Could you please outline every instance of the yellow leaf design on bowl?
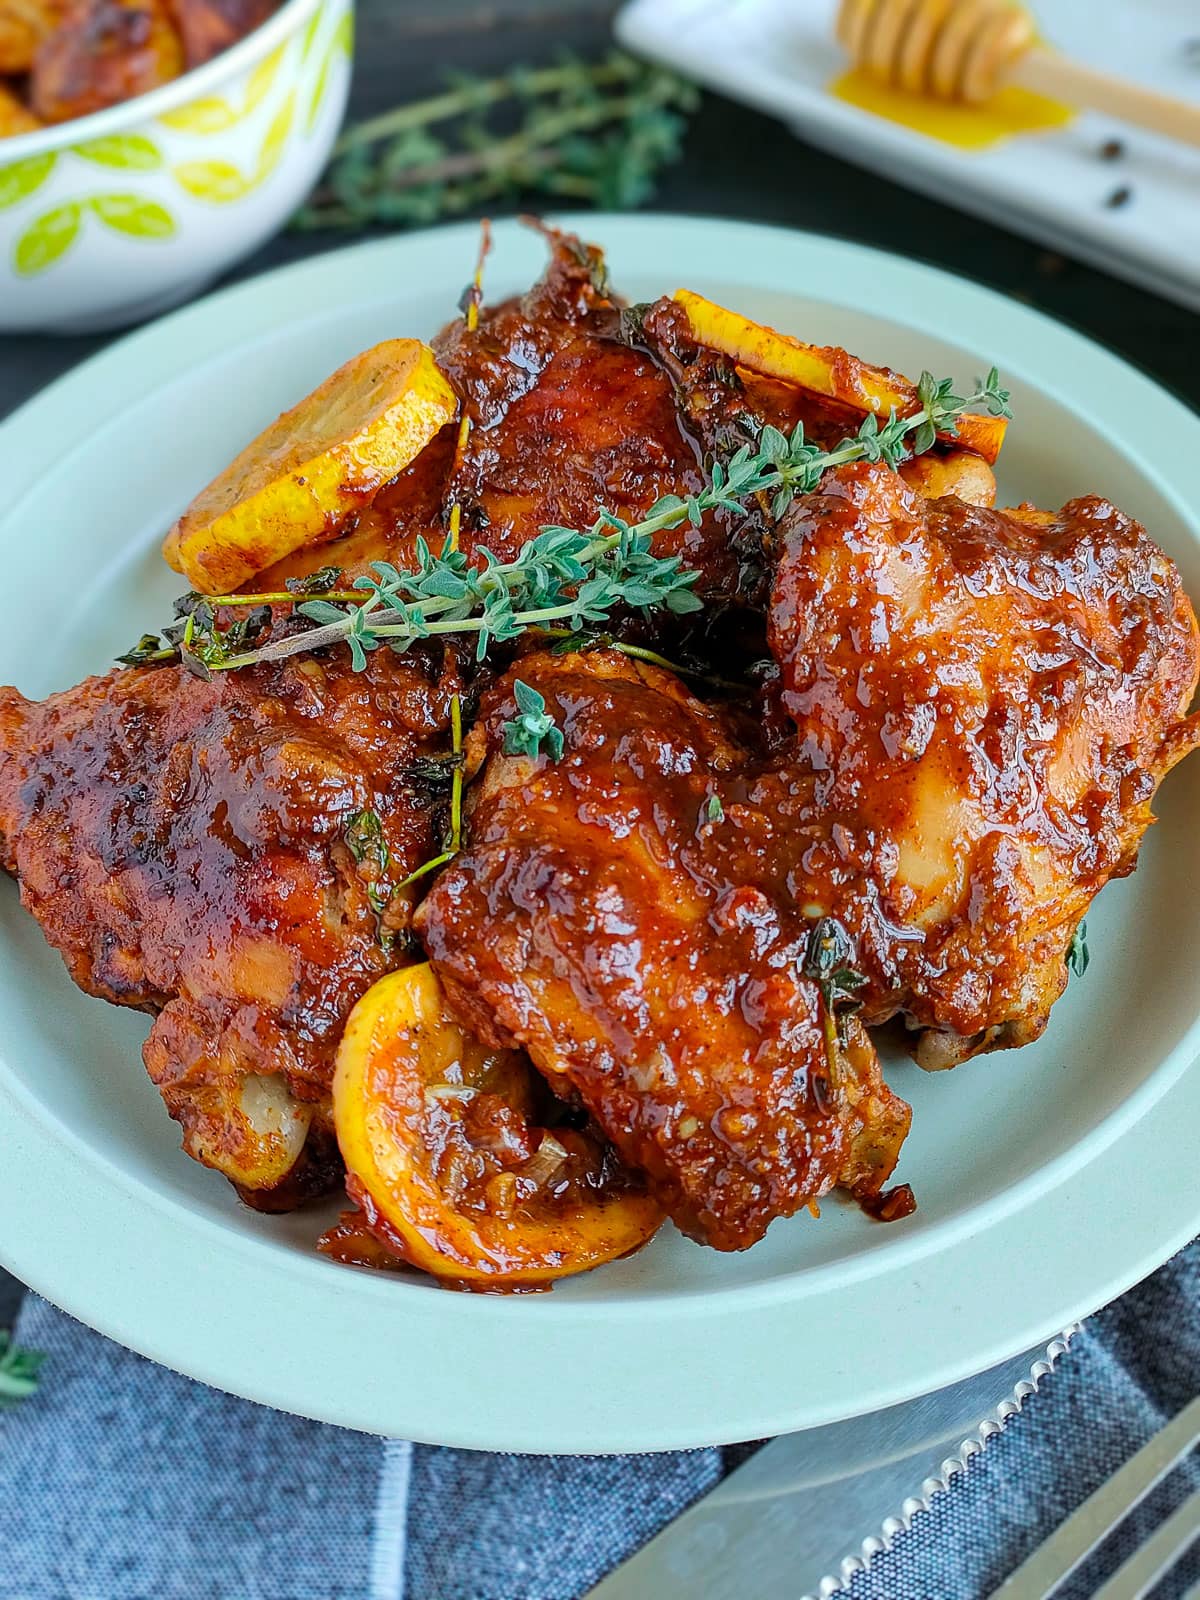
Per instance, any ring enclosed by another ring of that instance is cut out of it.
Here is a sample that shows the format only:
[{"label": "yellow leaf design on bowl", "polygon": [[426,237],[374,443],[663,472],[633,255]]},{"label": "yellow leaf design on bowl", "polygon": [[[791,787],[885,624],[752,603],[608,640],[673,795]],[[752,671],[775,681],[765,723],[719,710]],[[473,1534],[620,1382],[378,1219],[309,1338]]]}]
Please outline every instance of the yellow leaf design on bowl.
[{"label": "yellow leaf design on bowl", "polygon": [[352,13],[348,10],[341,18],[319,70],[307,116],[307,129],[310,133],[316,124],[328,85],[329,78],[334,65],[341,55],[352,56],[354,35]]},{"label": "yellow leaf design on bowl", "polygon": [[305,30],[302,43],[300,58],[302,62],[306,60],[311,52],[325,15],[325,8],[321,7],[312,16]]},{"label": "yellow leaf design on bowl", "polygon": [[261,103],[271,88],[286,52],[289,41],[285,40],[279,47],[262,61],[254,70],[247,84],[243,115],[247,115]]},{"label": "yellow leaf design on bowl", "polygon": [[128,134],[97,138],[71,147],[74,154],[102,166],[125,170],[152,171],[161,166],[162,158],[160,151],[150,139],[138,134]]},{"label": "yellow leaf design on bowl", "polygon": [[295,103],[295,94],[293,90],[286,98],[268,129],[259,155],[254,182],[260,183],[266,179],[279,163],[292,127]]},{"label": "yellow leaf design on bowl", "polygon": [[55,166],[57,157],[55,151],[46,153],[0,168],[0,210],[12,206],[34,193],[46,180]]},{"label": "yellow leaf design on bowl", "polygon": [[36,218],[17,240],[14,251],[14,263],[16,271],[23,276],[33,276],[46,270],[65,255],[75,241],[81,225],[82,207],[73,202],[55,208]]},{"label": "yellow leaf design on bowl", "polygon": [[195,198],[213,204],[228,204],[239,200],[252,189],[253,183],[245,177],[237,167],[226,161],[213,160],[184,163],[175,166],[172,170],[175,177],[184,189]]},{"label": "yellow leaf design on bowl", "polygon": [[167,209],[157,202],[135,194],[111,194],[92,198],[87,202],[95,214],[107,227],[131,237],[158,240],[169,238],[176,232],[176,223]]},{"label": "yellow leaf design on bowl", "polygon": [[169,127],[184,132],[205,135],[221,132],[236,124],[241,118],[242,113],[221,97],[209,97],[196,100],[185,106],[161,115],[159,121]]}]

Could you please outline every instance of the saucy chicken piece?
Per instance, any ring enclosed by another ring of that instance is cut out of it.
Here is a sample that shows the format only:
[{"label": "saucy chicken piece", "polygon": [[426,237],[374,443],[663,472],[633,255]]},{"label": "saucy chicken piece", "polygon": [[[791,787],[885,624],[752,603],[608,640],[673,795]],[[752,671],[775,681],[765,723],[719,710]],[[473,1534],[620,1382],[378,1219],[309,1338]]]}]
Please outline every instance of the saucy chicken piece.
[{"label": "saucy chicken piece", "polygon": [[1133,520],[1095,496],[1073,500],[1056,513],[975,509],[954,498],[924,500],[884,466],[854,465],[826,476],[820,492],[797,502],[780,529],[781,553],[770,610],[770,640],[781,669],[781,699],[798,732],[797,756],[814,775],[813,809],[826,829],[789,863],[796,898],[841,920],[855,941],[869,1022],[900,1010],[925,1033],[916,1054],[926,1066],[948,1065],[982,1048],[1023,1043],[1037,1036],[1066,981],[1065,952],[1093,896],[1109,879],[1132,871],[1158,782],[1200,739],[1200,719],[1186,716],[1200,669],[1196,620],[1173,565]]},{"label": "saucy chicken piece", "polygon": [[[665,493],[694,494],[705,482],[698,447],[680,425],[670,379],[648,352],[632,347],[623,336],[620,310],[603,285],[603,257],[572,236],[550,233],[552,256],[544,277],[526,295],[483,310],[475,332],[457,320],[432,342],[439,366],[457,391],[473,424],[464,459],[452,472],[456,426],[447,428],[415,464],[380,492],[373,505],[348,521],[340,538],[272,567],[264,586],[330,562],[356,574],[377,558],[412,567],[417,536],[439,545],[451,502],[462,504],[460,547],[469,556],[484,547],[508,561],[546,524],[590,528],[602,506],[633,520]],[[700,590],[713,597],[736,590],[739,567],[730,540],[726,513],[689,525],[662,533],[656,544],[660,555],[678,554],[701,573]]]},{"label": "saucy chicken piece", "polygon": [[446,748],[450,687],[415,654],[402,660],[383,649],[357,674],[344,653],[216,675],[206,683],[172,666],[113,672],[36,703],[0,688],[0,863],[18,877],[23,902],[86,992],[157,1015],[143,1056],[191,1155],[228,1175],[250,1202],[277,1210],[329,1185],[341,1171],[329,1127],[328,1094],[342,1025],[357,1000],[399,957],[411,908],[391,887],[432,853],[432,817],[407,774],[411,762]]},{"label": "saucy chicken piece", "polygon": [[[862,415],[839,401],[733,369],[725,358],[697,348],[678,304],[660,300],[643,316],[623,312],[607,291],[602,252],[572,236],[547,230],[552,255],[544,277],[525,295],[483,310],[474,331],[459,319],[432,342],[438,364],[459,395],[473,425],[463,458],[455,467],[456,424],[447,428],[328,543],[290,555],[253,582],[267,589],[329,563],[357,576],[375,559],[412,567],[418,536],[439,547],[453,500],[461,504],[460,546],[468,557],[485,548],[507,562],[547,524],[589,529],[602,507],[633,521],[667,493],[688,497],[704,487],[704,454],[727,453],[756,438],[767,421],[789,432],[800,421],[809,437],[831,446],[857,430]],[[709,513],[698,528],[686,521],[655,536],[656,554],[675,555],[700,574],[696,590],[710,603],[759,603],[765,584],[767,527],[752,507],[747,514]],[[920,488],[990,503],[996,488],[991,469],[980,455],[940,443],[930,456],[903,466]]]},{"label": "saucy chicken piece", "polygon": [[39,44],[54,30],[67,0],[0,0],[0,74],[26,74],[32,68]]},{"label": "saucy chicken piece", "polygon": [[[560,1094],[577,1096],[628,1164],[647,1173],[659,1198],[684,1231],[723,1250],[744,1248],[760,1237],[774,1217],[791,1214],[837,1185],[874,1197],[890,1174],[908,1125],[909,1109],[884,1087],[870,1040],[852,1017],[844,1023],[848,1043],[828,1060],[818,988],[801,973],[810,928],[785,901],[773,900],[750,880],[736,814],[744,757],[721,721],[667,673],[600,650],[580,657],[526,657],[489,701],[480,730],[490,753],[471,815],[469,847],[446,868],[418,913],[417,925],[451,1005],[486,1043],[522,1046]],[[541,694],[566,742],[561,761],[503,754],[501,728],[515,712],[510,678],[517,675]]]},{"label": "saucy chicken piece", "polygon": [[133,98],[177,77],[184,71],[183,48],[165,0],[69,0],[62,19],[38,49],[29,82],[32,111],[45,122],[57,123],[77,118]]},{"label": "saucy chicken piece", "polygon": [[261,25],[276,10],[277,0],[170,0],[170,8],[183,42],[186,64],[189,69],[201,65],[222,52]]}]

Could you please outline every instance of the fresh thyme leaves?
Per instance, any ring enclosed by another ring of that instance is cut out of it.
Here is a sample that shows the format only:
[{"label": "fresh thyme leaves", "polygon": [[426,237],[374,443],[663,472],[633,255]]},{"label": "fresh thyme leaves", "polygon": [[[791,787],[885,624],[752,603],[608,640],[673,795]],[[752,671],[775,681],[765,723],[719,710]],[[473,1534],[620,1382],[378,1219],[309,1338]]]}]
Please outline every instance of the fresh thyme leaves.
[{"label": "fresh thyme leaves", "polygon": [[422,789],[432,796],[443,796],[451,791],[454,771],[462,766],[461,757],[452,754],[447,756],[419,757],[408,763],[403,770],[403,775],[407,783],[414,787]]},{"label": "fresh thyme leaves", "polygon": [[370,876],[367,886],[368,901],[377,916],[383,915],[391,901],[392,891],[387,882],[387,874],[390,863],[390,853],[379,816],[375,811],[365,808],[352,817],[345,831],[345,841],[356,864],[368,867]]},{"label": "fresh thyme leaves", "polygon": [[303,600],[295,609],[317,627],[280,637],[248,652],[233,650],[229,637],[211,622],[213,605],[238,605],[240,596],[227,596],[196,606],[179,646],[212,673],[283,658],[339,643],[348,644],[356,671],[364,669],[368,653],[385,643],[401,654],[417,640],[446,635],[476,635],[476,658],[483,661],[492,643],[514,639],[527,629],[564,621],[575,631],[606,620],[618,606],[647,612],[661,606],[677,614],[698,610],[701,603],[691,591],[698,574],[683,569],[677,557],[654,557],[651,548],[654,532],[679,520],[675,502],[659,502],[658,513],[633,526],[605,511],[589,533],[549,526],[524,546],[515,561],[503,563],[485,549],[475,552],[482,566],[473,566],[459,549],[447,549],[436,555],[424,539],[416,540],[416,569],[402,572],[388,562],[373,563],[373,575],[354,580],[355,605],[334,604],[326,595]]},{"label": "fresh thyme leaves", "polygon": [[546,709],[546,702],[542,695],[518,678],[512,685],[519,715],[505,723],[503,747],[505,754],[535,758],[544,751],[555,762],[561,759],[564,749],[564,736]]},{"label": "fresh thyme leaves", "polygon": [[177,652],[173,645],[164,647],[159,635],[147,633],[142,635],[138,642],[127,651],[114,659],[122,665],[137,666],[156,662],[176,659]]},{"label": "fresh thyme leaves", "polygon": [[724,820],[725,813],[724,808],[719,796],[713,795],[708,799],[705,809],[706,820],[710,823],[716,823]]},{"label": "fresh thyme leaves", "polygon": [[1090,962],[1090,954],[1087,939],[1087,927],[1086,920],[1081,920],[1076,929],[1068,946],[1065,959],[1067,964],[1077,977],[1082,977],[1086,972]]},{"label": "fresh thyme leaves", "polygon": [[802,975],[816,983],[821,999],[821,1020],[830,1085],[836,1088],[839,1077],[839,1045],[843,1043],[843,1019],[859,1007],[860,1002],[854,997],[867,981],[865,976],[853,967],[854,949],[848,932],[836,918],[823,917],[811,928],[801,969]]},{"label": "fresh thyme leaves", "polygon": [[27,1398],[35,1392],[38,1386],[40,1369],[45,1358],[42,1353],[24,1349],[14,1343],[9,1333],[0,1331],[0,1405]]},{"label": "fresh thyme leaves", "polygon": [[594,64],[570,57],[542,71],[518,67],[490,81],[459,75],[446,92],[361,123],[343,135],[326,176],[292,224],[299,229],[355,229],[373,225],[424,225],[495,202],[538,194],[611,209],[629,209],[652,198],[657,172],[679,156],[687,115],[698,106],[698,91],[675,75],[618,53]]},{"label": "fresh thyme leaves", "polygon": [[762,429],[756,447],[743,446],[724,469],[714,463],[711,486],[719,493],[714,503],[734,509],[752,495],[771,493],[771,515],[781,517],[797,494],[812,491],[827,468],[855,461],[884,462],[895,469],[910,454],[920,454],[932,447],[939,433],[954,433],[959,417],[980,406],[994,416],[1009,416],[1009,392],[1000,385],[998,371],[994,366],[968,397],[953,394],[952,379],[937,380],[924,371],[918,383],[919,409],[906,417],[892,413],[882,425],[876,413],[867,413],[856,435],[844,439],[832,452],[807,441],[800,423],[788,437],[772,425]]},{"label": "fresh thyme leaves", "polygon": [[335,589],[343,574],[343,569],[334,565],[326,565],[307,575],[285,579],[285,589],[291,596],[311,596]]},{"label": "fresh thyme leaves", "polygon": [[[447,635],[475,635],[477,660],[483,661],[493,642],[507,642],[529,629],[545,631],[563,623],[570,633],[588,634],[620,608],[685,614],[702,608],[693,588],[699,574],[683,568],[679,558],[653,555],[654,535],[688,520],[697,527],[712,510],[741,514],[748,500],[769,495],[772,516],[781,517],[797,495],[814,489],[827,469],[859,460],[897,465],[918,445],[952,431],[963,413],[981,406],[994,415],[1008,415],[1008,396],[994,367],[968,397],[953,394],[950,382],[923,373],[918,387],[923,403],[908,417],[866,415],[857,433],[828,451],[806,440],[800,423],[789,436],[769,424],[727,462],[713,461],[704,487],[688,497],[665,495],[634,523],[603,509],[589,531],[547,525],[509,563],[478,547],[475,565],[455,546],[434,554],[425,539],[416,540],[416,568],[405,572],[386,562],[373,563],[373,575],[356,577],[349,591],[327,590],[297,602],[293,593],[185,597],[178,606],[187,618],[164,633],[190,670],[202,676],[346,643],[357,671],[382,643],[401,654],[418,640]],[[289,632],[256,649],[244,649],[269,615],[270,604],[289,604],[316,627]],[[221,631],[213,616],[219,607],[255,606],[250,618]]]}]

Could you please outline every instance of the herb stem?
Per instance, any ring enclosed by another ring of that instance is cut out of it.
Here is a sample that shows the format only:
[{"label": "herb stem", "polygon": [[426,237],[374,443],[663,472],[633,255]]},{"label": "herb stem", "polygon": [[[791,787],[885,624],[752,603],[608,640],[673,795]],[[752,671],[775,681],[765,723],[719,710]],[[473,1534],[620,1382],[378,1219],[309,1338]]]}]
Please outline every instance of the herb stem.
[{"label": "herb stem", "polygon": [[268,592],[227,594],[213,596],[203,595],[204,603],[216,608],[283,604],[295,605],[299,600],[313,598],[346,603],[363,602],[363,592],[356,590],[335,590],[307,592],[285,590]]},{"label": "herb stem", "polygon": [[452,749],[456,759],[452,775],[450,837],[448,850],[450,854],[457,854],[461,848],[463,828],[462,810],[464,777],[461,757],[463,745],[462,712],[461,696],[457,692],[452,696],[450,705],[452,737]]},{"label": "herb stem", "polygon": [[840,1087],[840,1046],[836,1020],[833,1008],[824,992],[820,993],[821,1020],[827,1073],[831,1090],[836,1094]]},{"label": "herb stem", "polygon": [[[349,613],[345,622],[330,623],[271,642],[254,651],[243,653],[211,664],[211,671],[233,670],[258,662],[276,661],[338,643],[347,637],[354,615]],[[416,602],[410,609],[421,616],[420,629],[410,621],[374,625],[370,632],[381,638],[414,639],[427,636],[482,632],[487,629],[486,618],[465,618],[437,621],[440,613],[459,604],[455,599],[443,595]],[[484,574],[479,586],[486,591],[502,587],[511,590],[525,581],[520,561],[499,565]],[[516,614],[515,620],[526,628],[571,617],[577,609],[572,601]],[[616,547],[623,535],[618,533],[591,541],[579,555],[584,562]],[[375,613],[380,603],[377,594],[364,603],[361,591],[355,594],[361,617]],[[671,525],[667,522],[655,522],[655,527]]]},{"label": "herb stem", "polygon": [[435,857],[428,860],[409,874],[396,885],[396,893],[410,886],[438,868],[453,859],[455,852],[447,849]]},{"label": "herb stem", "polygon": [[[515,96],[547,95],[569,87],[579,79],[578,63],[567,64],[519,74],[508,74],[448,91],[419,102],[394,109],[352,127],[341,136],[335,148],[335,155],[416,129],[444,121],[466,112],[483,109]],[[631,59],[617,58],[589,70],[591,82],[598,85],[626,82],[636,77],[639,69]]]},{"label": "herb stem", "polygon": [[[666,88],[660,96],[620,97],[566,111],[542,115],[526,130],[495,141],[481,149],[454,152],[435,161],[409,166],[389,179],[387,187],[393,192],[479,176],[519,167],[518,177],[529,178],[534,167],[553,165],[557,158],[557,146],[563,138],[595,130],[605,124],[624,120],[648,104],[666,103],[671,97]],[[322,197],[320,190],[314,198],[319,202]]]}]

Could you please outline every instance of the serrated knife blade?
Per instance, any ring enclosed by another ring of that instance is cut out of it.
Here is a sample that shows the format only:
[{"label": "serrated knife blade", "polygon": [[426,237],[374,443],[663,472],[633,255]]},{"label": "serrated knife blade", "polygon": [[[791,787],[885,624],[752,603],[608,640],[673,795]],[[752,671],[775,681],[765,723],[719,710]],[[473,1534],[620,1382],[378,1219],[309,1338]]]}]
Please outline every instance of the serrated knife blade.
[{"label": "serrated knife blade", "polygon": [[928,1505],[1023,1405],[1068,1347],[1074,1327],[1044,1348],[1040,1347],[953,1387],[870,1416],[773,1440],[589,1592],[589,1600],[660,1600],[664,1595],[683,1594],[697,1600],[829,1600]]}]

